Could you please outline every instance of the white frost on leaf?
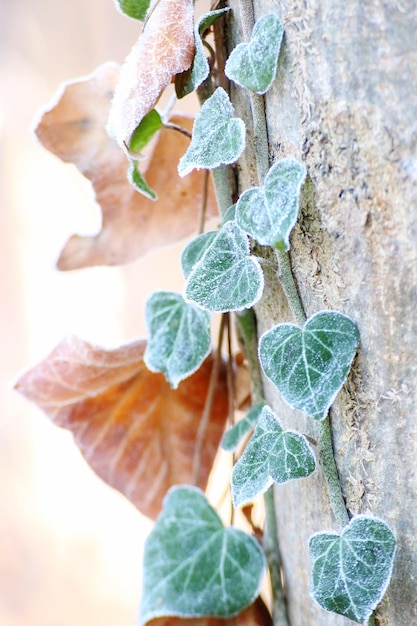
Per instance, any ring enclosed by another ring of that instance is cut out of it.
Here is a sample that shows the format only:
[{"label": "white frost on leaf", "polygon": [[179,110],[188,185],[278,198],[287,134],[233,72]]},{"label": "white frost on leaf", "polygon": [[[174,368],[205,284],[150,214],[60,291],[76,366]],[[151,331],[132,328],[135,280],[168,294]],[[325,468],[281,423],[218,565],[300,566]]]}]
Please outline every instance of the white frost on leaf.
[{"label": "white frost on leaf", "polygon": [[193,0],[160,0],[153,3],[149,13],[150,17],[138,41],[129,54],[121,70],[120,80],[114,95],[107,126],[108,133],[123,147],[129,146],[131,136],[143,118],[155,105],[164,89],[170,84],[173,76],[186,70],[191,66],[195,49],[193,27]]}]

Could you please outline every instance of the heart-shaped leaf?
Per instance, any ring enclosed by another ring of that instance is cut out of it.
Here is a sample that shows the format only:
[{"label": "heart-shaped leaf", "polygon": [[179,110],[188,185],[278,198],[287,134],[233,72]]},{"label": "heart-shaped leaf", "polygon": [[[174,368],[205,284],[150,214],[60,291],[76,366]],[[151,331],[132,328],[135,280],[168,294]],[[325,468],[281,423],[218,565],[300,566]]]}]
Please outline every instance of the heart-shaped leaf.
[{"label": "heart-shaped leaf", "polygon": [[205,251],[211,244],[217,235],[217,231],[207,231],[190,241],[188,245],[184,249],[181,256],[181,264],[183,272],[185,278],[187,278],[193,268],[201,259]]},{"label": "heart-shaped leaf", "polygon": [[277,69],[279,53],[283,36],[283,26],[281,21],[276,15],[268,14],[260,18],[254,26],[250,42],[239,44],[231,53],[225,67],[225,72],[229,79],[241,86],[249,89],[259,94],[264,94],[268,90],[275,78]]},{"label": "heart-shaped leaf", "polygon": [[[195,450],[213,367],[213,360],[210,355],[195,373],[173,390],[162,374],[150,372],[142,361],[147,343],[142,339],[111,350],[104,350],[74,337],[69,337],[60,343],[48,357],[23,374],[16,385],[17,390],[41,408],[55,424],[72,432],[76,443],[89,464],[103,480],[120,491],[145,515],[155,518],[161,510],[163,498],[171,485],[192,482],[194,476]],[[214,400],[199,459],[200,471],[199,487],[205,488],[218,448],[228,414],[228,400],[225,369],[222,363]]]},{"label": "heart-shaped leaf", "polygon": [[114,0],[116,6],[122,13],[127,15],[132,18],[143,21],[149,8],[151,0]]},{"label": "heart-shaped leaf", "polygon": [[360,623],[367,623],[368,619],[381,600],[389,584],[396,549],[394,536],[390,528],[383,520],[365,515],[361,515],[352,519],[341,535],[331,532],[321,532],[312,536],[309,541],[309,548],[312,565],[312,580],[311,595],[325,609],[342,615]]},{"label": "heart-shaped leaf", "polygon": [[221,444],[222,449],[229,452],[235,451],[245,434],[249,432],[258,419],[265,404],[258,404],[250,408],[245,417],[231,427],[223,436]]},{"label": "heart-shaped leaf", "polygon": [[259,348],[260,361],[265,374],[275,384],[285,401],[291,406],[319,420],[324,419],[330,406],[346,379],[359,342],[359,332],[354,322],[346,316],[334,311],[324,311],[316,314],[307,321],[303,328],[290,324],[280,324],[265,333],[260,339]]},{"label": "heart-shaped leaf", "polygon": [[249,234],[261,244],[287,250],[289,249],[289,235],[297,219],[299,208],[299,198],[300,190],[306,176],[306,170],[304,164],[292,158],[286,158],[279,161],[272,166],[265,179],[264,187],[256,187],[246,190],[239,198],[236,210],[236,221],[243,230]]},{"label": "heart-shaped leaf", "polygon": [[268,489],[273,482],[284,483],[290,480],[308,477],[316,468],[314,455],[305,437],[295,431],[283,431],[275,415],[268,406],[264,406],[253,435],[243,454],[233,468],[231,481],[233,502],[235,507],[248,503]]},{"label": "heart-shaped leaf", "polygon": [[151,371],[163,373],[173,389],[177,388],[179,383],[198,369],[210,352],[211,339],[210,334],[210,317],[208,313],[191,304],[185,302],[180,294],[169,292],[161,291],[153,294],[146,302],[145,314],[149,337],[144,359],[147,366]]},{"label": "heart-shaped leaf", "polygon": [[204,253],[199,263],[195,265],[188,278],[185,291],[186,299],[207,310],[221,312],[242,310],[252,306],[261,298],[264,282],[263,273],[258,261],[249,254],[249,242],[246,236],[233,221],[229,221],[221,228],[214,240]]},{"label": "heart-shaped leaf", "polygon": [[191,68],[185,72],[176,75],[175,80],[175,88],[177,97],[180,99],[197,89],[208,76],[210,71],[210,67],[206,58],[205,49],[201,37],[208,28],[218,19],[227,12],[231,10],[228,6],[227,8],[218,9],[205,14],[200,17],[195,26],[194,36],[196,49],[193,64]]},{"label": "heart-shaped leaf", "polygon": [[234,163],[243,151],[245,146],[245,123],[239,118],[233,117],[234,109],[224,88],[218,87],[212,96],[204,103],[196,117],[193,129],[191,142],[186,152],[180,160],[178,170],[180,176],[185,176],[193,170],[201,168],[212,169],[222,165]]},{"label": "heart-shaped leaf", "polygon": [[265,565],[263,554],[257,542],[250,536],[234,528],[225,528],[216,512],[208,503],[203,493],[198,489],[186,486],[171,488],[165,499],[163,509],[145,543],[143,575],[143,589],[139,623],[143,624],[154,618],[166,615],[175,615],[184,617],[207,616],[226,617],[238,613],[254,601],[258,594]]}]

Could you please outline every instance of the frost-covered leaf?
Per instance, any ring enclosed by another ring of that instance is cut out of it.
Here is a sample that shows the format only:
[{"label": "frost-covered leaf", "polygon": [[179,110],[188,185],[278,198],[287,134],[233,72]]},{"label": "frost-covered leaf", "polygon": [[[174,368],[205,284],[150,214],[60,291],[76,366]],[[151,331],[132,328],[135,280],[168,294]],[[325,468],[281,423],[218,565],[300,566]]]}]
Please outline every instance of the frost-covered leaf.
[{"label": "frost-covered leaf", "polygon": [[206,616],[227,617],[238,613],[253,602],[258,594],[265,566],[263,554],[258,544],[252,537],[232,527],[225,528],[216,512],[209,504],[201,491],[190,486],[173,487],[166,496],[162,512],[145,543],[143,574],[143,589],[139,620],[140,626],[154,618],[166,615],[187,617]]},{"label": "frost-covered leaf", "polygon": [[160,291],[151,295],[146,302],[146,320],[149,336],[144,358],[146,365],[151,371],[163,373],[172,387],[176,389],[179,383],[198,369],[210,352],[211,339],[210,332],[210,317],[208,313],[184,301],[181,295],[173,292]]},{"label": "frost-covered leaf", "polygon": [[[104,350],[71,336],[60,343],[48,357],[23,374],[16,385],[18,391],[41,408],[55,424],[72,432],[77,444],[87,461],[102,479],[120,491],[145,515],[155,518],[161,510],[163,497],[172,485],[192,481],[195,449],[201,419],[209,386],[213,360],[209,356],[198,371],[180,384],[177,390],[172,390],[163,375],[150,372],[142,361],[147,343],[142,339],[113,350]],[[204,489],[215,458],[228,414],[228,403],[225,369],[222,365],[200,459],[200,487]]]},{"label": "frost-covered leaf", "polygon": [[198,236],[189,242],[182,252],[181,259],[182,270],[185,278],[187,278],[195,265],[199,262],[205,251],[211,244],[217,235],[217,231],[208,231]]},{"label": "frost-covered leaf", "polygon": [[232,220],[222,227],[211,244],[206,250],[200,260],[188,276],[185,293],[186,299],[207,310],[221,312],[242,310],[252,306],[261,298],[264,282],[263,273],[258,261],[250,255],[248,238]]},{"label": "frost-covered leaf", "polygon": [[160,115],[156,109],[153,109],[145,115],[138,126],[134,131],[132,135],[129,147],[130,151],[140,154],[142,150],[149,142],[152,139],[156,132],[162,128],[163,123]]},{"label": "frost-covered leaf", "polygon": [[151,0],[114,0],[116,6],[122,13],[127,15],[132,18],[142,21],[145,19],[148,10],[151,2]]},{"label": "frost-covered leaf", "polygon": [[[178,176],[177,162],[190,142],[186,137],[167,129],[161,129],[150,159],[140,162],[147,167],[140,175],[143,180],[139,181],[139,171],[135,165],[134,179],[136,185],[147,185],[150,191],[155,190],[159,197],[157,204],[139,194],[126,177],[128,165],[125,154],[115,141],[110,139],[105,129],[112,93],[118,80],[119,70],[118,65],[109,63],[100,67],[90,76],[64,84],[42,115],[37,125],[36,134],[44,147],[63,160],[75,164],[82,174],[91,181],[102,215],[102,230],[95,236],[72,236],[59,257],[58,266],[60,270],[70,270],[93,265],[111,265],[129,262],[155,249],[183,238],[195,232],[199,209],[203,200],[204,172],[193,172],[183,179]],[[212,184],[209,180],[207,211],[208,218],[218,213]],[[169,121],[191,130],[193,119],[183,115],[175,115]]]},{"label": "frost-covered leaf", "polygon": [[235,451],[243,437],[249,432],[260,416],[264,404],[258,404],[250,408],[245,417],[231,427],[223,436],[221,444],[222,449],[229,452]]},{"label": "frost-covered leaf", "polygon": [[350,318],[336,311],[324,311],[311,316],[302,329],[292,324],[279,324],[262,335],[259,345],[259,354],[262,367],[267,377],[275,384],[285,401],[291,406],[318,420],[324,419],[329,408],[346,379],[359,343],[359,333],[356,325]]},{"label": "frost-covered leaf", "polygon": [[226,76],[239,85],[247,88],[259,94],[264,94],[268,90],[275,78],[277,69],[279,53],[283,36],[283,26],[281,21],[276,15],[268,14],[261,17],[256,23],[249,43],[241,43],[231,53],[226,63],[225,70]]},{"label": "frost-covered leaf", "polygon": [[226,12],[230,11],[229,7],[215,10],[205,14],[200,17],[196,24],[194,33],[196,50],[192,67],[184,73],[176,75],[175,84],[176,94],[179,99],[184,97],[199,87],[204,80],[208,77],[210,70],[209,64],[207,60],[204,46],[201,37],[208,28],[218,19],[223,16]]},{"label": "frost-covered leaf", "polygon": [[152,7],[146,26],[127,58],[121,70],[120,79],[115,91],[107,126],[109,134],[123,147],[130,145],[132,135],[146,114],[154,107],[163,91],[171,83],[173,76],[186,70],[191,66],[195,50],[193,28],[193,0],[158,0]]},{"label": "frost-covered leaf", "polygon": [[245,148],[245,123],[239,118],[233,117],[234,109],[224,88],[218,87],[212,96],[204,103],[196,117],[193,129],[191,142],[186,152],[179,162],[178,169],[180,176],[184,176],[194,169],[212,169],[219,166],[234,163],[239,157]]},{"label": "frost-covered leaf", "polygon": [[231,482],[233,502],[235,507],[248,503],[267,490],[273,482],[284,483],[294,479],[304,478],[314,472],[316,465],[314,455],[305,437],[299,433],[292,431],[284,431],[275,415],[269,407],[265,405],[256,425],[254,433],[244,452],[233,468]]},{"label": "frost-covered leaf", "polygon": [[236,210],[236,220],[240,227],[262,245],[268,245],[285,250],[289,250],[289,235],[297,219],[299,208],[299,198],[300,190],[306,176],[305,166],[300,162],[291,158],[286,158],[279,161],[272,166],[265,179],[264,187],[256,187],[246,190],[239,198]]},{"label": "frost-covered leaf", "polygon": [[388,524],[379,518],[361,515],[352,519],[341,535],[331,532],[321,532],[312,536],[309,541],[310,556],[312,564],[312,580],[311,595],[325,609],[342,615],[359,623],[367,623],[370,616],[383,597],[390,580],[395,553],[395,538]]}]

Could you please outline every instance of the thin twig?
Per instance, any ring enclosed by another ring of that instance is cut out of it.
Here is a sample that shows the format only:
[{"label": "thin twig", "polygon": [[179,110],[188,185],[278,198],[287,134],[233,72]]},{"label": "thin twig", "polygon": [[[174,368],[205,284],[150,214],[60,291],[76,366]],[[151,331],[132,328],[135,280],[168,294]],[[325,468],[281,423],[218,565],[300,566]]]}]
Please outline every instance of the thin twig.
[{"label": "thin twig", "polygon": [[167,122],[163,123],[164,128],[171,129],[177,131],[181,133],[190,139],[192,138],[192,133],[188,130],[185,128],[179,125],[173,123]]},{"label": "thin twig", "polygon": [[193,463],[192,480],[193,485],[198,486],[201,474],[201,456],[213,405],[220,367],[221,361],[221,350],[225,327],[225,318],[222,316],[220,325],[217,348],[215,354],[205,403],[197,434]]},{"label": "thin twig", "polygon": [[[230,427],[234,425],[235,421],[235,384],[234,375],[233,358],[231,340],[231,326],[230,313],[225,313],[226,321],[227,347],[228,358],[227,359],[227,382],[229,405],[229,414],[228,419]],[[230,500],[230,525],[233,526],[234,522],[235,511],[232,499]],[[236,456],[234,452],[232,454],[232,468],[234,467],[236,460]]]},{"label": "thin twig", "polygon": [[206,216],[206,212],[208,199],[208,189],[209,177],[210,175],[208,170],[204,170],[203,183],[203,193],[202,202],[200,207],[198,229],[198,234],[202,234],[204,232]]}]

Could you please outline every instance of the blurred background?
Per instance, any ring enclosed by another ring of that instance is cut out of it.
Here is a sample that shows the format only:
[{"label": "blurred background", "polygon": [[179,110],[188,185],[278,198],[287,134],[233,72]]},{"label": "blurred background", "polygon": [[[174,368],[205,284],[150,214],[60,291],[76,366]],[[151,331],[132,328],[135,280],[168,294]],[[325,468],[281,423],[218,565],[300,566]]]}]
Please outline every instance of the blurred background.
[{"label": "blurred background", "polygon": [[112,0],[73,0],[61,3],[54,0],[0,0],[0,252],[1,256],[0,447],[0,625],[5,626],[129,626],[134,624],[140,595],[140,571],[143,541],[151,525],[120,495],[101,482],[82,459],[69,434],[53,426],[42,413],[12,390],[13,383],[21,371],[44,358],[67,333],[75,334],[88,341],[110,347],[144,334],[143,301],[152,289],[181,289],[180,265],[169,260],[182,249],[166,251],[121,268],[95,268],[66,273],[57,272],[54,264],[65,241],[72,233],[93,234],[100,229],[100,215],[89,184],[71,165],[66,165],[44,150],[29,131],[38,110],[47,104],[62,81],[88,74],[107,59],[122,62],[139,34],[140,24],[118,13]]}]

